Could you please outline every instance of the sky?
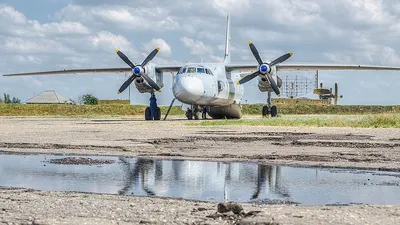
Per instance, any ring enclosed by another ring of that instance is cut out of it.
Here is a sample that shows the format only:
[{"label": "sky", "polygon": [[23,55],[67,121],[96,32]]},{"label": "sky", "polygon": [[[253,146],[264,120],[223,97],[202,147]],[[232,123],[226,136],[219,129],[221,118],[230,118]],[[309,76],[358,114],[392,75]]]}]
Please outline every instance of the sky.
[{"label": "sky", "polygon": [[[250,39],[256,46],[264,60],[272,60],[287,52],[293,52],[293,56],[285,63],[315,63],[400,66],[400,0],[342,0],[330,1],[308,0],[209,0],[199,1],[177,0],[164,1],[160,0],[37,0],[33,1],[19,0],[2,0],[0,4],[0,74],[51,70],[83,68],[128,67],[115,53],[115,49],[121,49],[132,61],[140,63],[158,45],[162,49],[152,62],[162,64],[192,62],[218,62],[222,60],[224,52],[226,14],[231,14],[232,62],[256,63],[247,43]],[[80,75],[62,75],[11,77],[0,76],[0,94],[7,93],[24,101],[46,90],[54,90],[64,96],[76,101],[81,95],[90,93],[101,99],[129,99],[128,89],[118,96],[117,91],[129,75],[117,74],[82,74]],[[319,71],[320,81],[329,88],[338,82],[340,99],[339,104],[395,105],[400,104],[400,71]],[[267,94],[259,91],[257,87],[257,79],[245,84],[243,100],[249,103],[266,103]],[[165,73],[163,92],[157,93],[158,103],[162,105],[169,105],[173,97],[171,73]],[[132,84],[130,94],[131,104],[148,104],[150,93],[140,94]],[[298,71],[294,72],[279,72],[279,76],[298,76],[314,79],[315,71]],[[311,93],[305,97],[318,98]]]}]

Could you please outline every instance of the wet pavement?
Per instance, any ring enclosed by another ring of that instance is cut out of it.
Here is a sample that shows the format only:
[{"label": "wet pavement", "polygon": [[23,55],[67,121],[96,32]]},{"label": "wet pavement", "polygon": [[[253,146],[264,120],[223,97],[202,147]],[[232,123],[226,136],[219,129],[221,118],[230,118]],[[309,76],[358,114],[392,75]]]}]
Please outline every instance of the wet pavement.
[{"label": "wet pavement", "polygon": [[0,155],[0,186],[7,187],[18,187],[49,191],[72,191],[126,195],[172,197],[194,200],[217,201],[254,202],[264,204],[273,204],[278,203],[310,205],[340,205],[353,204],[396,205],[400,204],[400,173],[377,171],[323,168],[302,168],[283,166],[274,166],[251,163],[235,163],[200,161],[172,160],[158,160],[141,158],[85,156]]}]

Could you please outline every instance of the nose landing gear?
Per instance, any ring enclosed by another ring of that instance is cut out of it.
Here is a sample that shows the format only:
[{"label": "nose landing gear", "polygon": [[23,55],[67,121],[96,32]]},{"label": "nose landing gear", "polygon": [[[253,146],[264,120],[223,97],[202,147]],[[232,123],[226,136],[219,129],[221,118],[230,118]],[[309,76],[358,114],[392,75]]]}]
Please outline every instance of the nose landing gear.
[{"label": "nose landing gear", "polygon": [[187,110],[185,114],[188,120],[194,120],[192,119],[199,120],[201,117],[201,112],[198,107],[199,106],[195,106],[191,108],[187,108]]}]

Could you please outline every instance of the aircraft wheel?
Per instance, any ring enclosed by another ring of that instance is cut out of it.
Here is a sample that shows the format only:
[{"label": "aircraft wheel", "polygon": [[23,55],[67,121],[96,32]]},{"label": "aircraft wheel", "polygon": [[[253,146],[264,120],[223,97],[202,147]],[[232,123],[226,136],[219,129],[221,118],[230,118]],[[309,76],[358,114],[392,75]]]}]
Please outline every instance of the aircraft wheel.
[{"label": "aircraft wheel", "polygon": [[145,120],[151,120],[151,112],[150,107],[146,107],[145,112]]},{"label": "aircraft wheel", "polygon": [[277,106],[272,106],[271,109],[271,117],[276,117],[277,115]]},{"label": "aircraft wheel", "polygon": [[270,111],[268,106],[263,106],[262,111],[262,116],[264,117],[270,114]]},{"label": "aircraft wheel", "polygon": [[193,114],[191,110],[189,110],[186,112],[186,116],[188,120],[192,120],[193,118]]},{"label": "aircraft wheel", "polygon": [[201,112],[196,112],[195,115],[195,120],[199,120],[201,117]]},{"label": "aircraft wheel", "polygon": [[161,111],[159,107],[157,107],[155,113],[154,120],[160,120],[161,118]]}]

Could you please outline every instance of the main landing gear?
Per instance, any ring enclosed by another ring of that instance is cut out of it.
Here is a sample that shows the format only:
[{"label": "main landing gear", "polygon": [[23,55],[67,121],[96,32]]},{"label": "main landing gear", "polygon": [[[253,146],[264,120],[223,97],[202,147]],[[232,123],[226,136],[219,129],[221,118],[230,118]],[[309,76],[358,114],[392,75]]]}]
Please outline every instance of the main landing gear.
[{"label": "main landing gear", "polygon": [[271,117],[276,117],[278,115],[277,112],[277,106],[271,106],[271,92],[268,92],[267,106],[263,106],[262,111],[262,117],[267,117],[265,116],[271,115]]},{"label": "main landing gear", "polygon": [[192,119],[199,120],[201,117],[201,111],[198,106],[193,106],[195,107],[187,108],[187,110],[185,114],[188,120],[194,120]]},{"label": "main landing gear", "polygon": [[161,111],[159,107],[157,105],[157,100],[154,93],[151,93],[150,103],[150,107],[146,107],[145,112],[145,120],[160,120],[161,118]]}]

